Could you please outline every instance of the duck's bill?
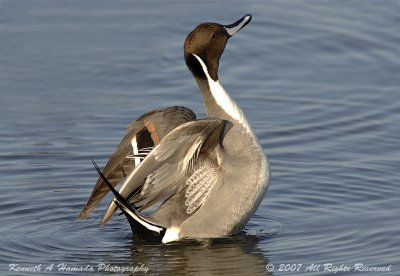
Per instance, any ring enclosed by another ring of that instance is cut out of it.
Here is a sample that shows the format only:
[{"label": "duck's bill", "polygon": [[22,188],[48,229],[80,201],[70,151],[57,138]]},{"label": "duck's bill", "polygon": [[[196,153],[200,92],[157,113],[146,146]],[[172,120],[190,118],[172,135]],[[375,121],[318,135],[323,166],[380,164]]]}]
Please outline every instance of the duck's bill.
[{"label": "duck's bill", "polygon": [[234,23],[229,25],[224,25],[224,27],[228,33],[229,37],[233,36],[236,33],[245,26],[251,21],[252,17],[250,14],[247,14],[240,19]]}]

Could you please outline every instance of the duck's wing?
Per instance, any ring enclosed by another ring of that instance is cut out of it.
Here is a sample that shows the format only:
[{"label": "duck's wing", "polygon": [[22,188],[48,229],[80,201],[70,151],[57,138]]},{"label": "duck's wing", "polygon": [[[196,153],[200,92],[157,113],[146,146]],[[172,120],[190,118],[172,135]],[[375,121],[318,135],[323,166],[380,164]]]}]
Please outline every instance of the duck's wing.
[{"label": "duck's wing", "polygon": [[[140,164],[125,180],[119,191],[122,197],[129,200],[134,204],[135,208],[144,209],[154,204],[163,202],[179,191],[183,191],[186,198],[185,204],[187,207],[186,212],[190,214],[200,207],[207,197],[211,189],[220,178],[220,173],[222,153],[223,149],[222,144],[223,137],[229,128],[230,122],[218,119],[203,119],[182,124],[166,135],[162,141],[152,150]],[[114,198],[106,211],[101,224],[103,224],[108,221],[117,208]]]},{"label": "duck's wing", "polygon": [[[178,126],[189,121],[197,120],[193,111],[184,107],[175,106],[167,108],[154,110],[143,115],[131,123],[128,127],[127,133],[114,152],[108,161],[103,171],[104,175],[108,180],[114,188],[119,182],[133,171],[153,148],[170,132]],[[89,214],[110,190],[103,179],[99,177],[89,199],[78,217],[83,218]]]}]

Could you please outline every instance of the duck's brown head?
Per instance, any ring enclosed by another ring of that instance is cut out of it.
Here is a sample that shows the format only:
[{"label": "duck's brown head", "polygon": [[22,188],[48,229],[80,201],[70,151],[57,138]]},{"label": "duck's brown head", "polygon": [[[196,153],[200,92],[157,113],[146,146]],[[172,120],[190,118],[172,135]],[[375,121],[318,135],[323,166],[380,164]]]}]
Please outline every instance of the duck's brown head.
[{"label": "duck's brown head", "polygon": [[186,63],[188,67],[195,77],[203,79],[206,77],[203,69],[198,59],[199,57],[206,66],[209,75],[215,82],[218,78],[218,72],[219,60],[225,48],[228,39],[250,22],[252,17],[248,14],[232,24],[228,25],[223,25],[216,23],[204,23],[197,26],[187,37],[184,44],[184,55]]}]

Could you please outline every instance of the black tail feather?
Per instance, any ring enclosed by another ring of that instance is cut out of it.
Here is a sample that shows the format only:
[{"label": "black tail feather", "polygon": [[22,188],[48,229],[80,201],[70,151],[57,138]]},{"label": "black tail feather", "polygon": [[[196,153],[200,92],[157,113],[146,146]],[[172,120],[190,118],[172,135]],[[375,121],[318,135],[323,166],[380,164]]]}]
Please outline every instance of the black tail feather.
[{"label": "black tail feather", "polygon": [[134,239],[138,241],[153,242],[160,243],[165,235],[166,229],[163,227],[155,224],[146,219],[121,196],[110,183],[101,171],[94,160],[91,160],[97,172],[107,185],[110,190],[114,195],[116,200],[115,202],[125,215],[129,221],[133,234]]}]

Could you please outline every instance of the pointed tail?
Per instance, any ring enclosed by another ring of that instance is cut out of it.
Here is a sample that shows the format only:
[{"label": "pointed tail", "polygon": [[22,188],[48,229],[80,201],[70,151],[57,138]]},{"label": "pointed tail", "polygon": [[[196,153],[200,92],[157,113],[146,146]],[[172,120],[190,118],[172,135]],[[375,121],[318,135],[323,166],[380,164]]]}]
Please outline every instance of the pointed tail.
[{"label": "pointed tail", "polygon": [[125,215],[129,221],[133,234],[135,240],[144,242],[148,242],[161,243],[166,231],[164,227],[157,225],[150,221],[142,215],[123,198],[114,188],[101,171],[94,160],[92,160],[93,165],[98,173],[107,185],[115,197],[115,202]]}]

